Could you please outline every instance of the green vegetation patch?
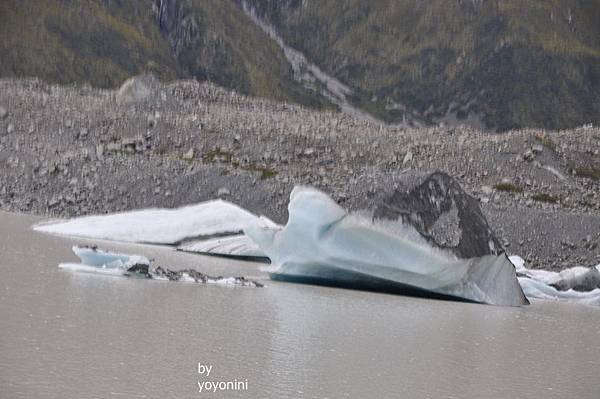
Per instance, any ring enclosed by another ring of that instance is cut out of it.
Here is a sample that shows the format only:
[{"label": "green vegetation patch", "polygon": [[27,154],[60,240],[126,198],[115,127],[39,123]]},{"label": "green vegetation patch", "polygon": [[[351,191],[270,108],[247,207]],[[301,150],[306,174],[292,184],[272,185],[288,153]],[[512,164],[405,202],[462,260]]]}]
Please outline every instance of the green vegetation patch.
[{"label": "green vegetation patch", "polygon": [[240,168],[247,171],[256,172],[260,173],[261,180],[265,180],[276,176],[278,172],[267,166],[251,163],[246,165],[242,164],[235,160],[233,160],[233,154],[230,152],[221,150],[220,148],[217,148],[204,154],[202,157],[203,163],[213,163],[217,162],[230,164],[234,168]]},{"label": "green vegetation patch", "polygon": [[278,172],[268,167],[252,163],[248,165],[243,167],[242,168],[242,169],[255,172],[258,172],[262,175],[260,176],[261,180],[265,180],[271,178],[272,178],[278,174]]},{"label": "green vegetation patch", "polygon": [[511,183],[499,183],[494,186],[496,190],[500,191],[518,193],[524,192],[522,188]]},{"label": "green vegetation patch", "polygon": [[224,151],[219,148],[213,150],[206,153],[202,156],[203,163],[212,163],[219,162],[230,163],[232,159],[233,155],[231,152]]},{"label": "green vegetation patch", "polygon": [[591,179],[595,181],[596,181],[600,180],[600,169],[593,167],[576,167],[571,170],[573,171],[576,176]]},{"label": "green vegetation patch", "polygon": [[546,147],[554,151],[556,150],[556,143],[554,143],[547,133],[538,133],[534,136],[537,141],[538,141]]},{"label": "green vegetation patch", "polygon": [[555,204],[559,202],[559,198],[546,193],[535,193],[531,198],[535,201]]}]

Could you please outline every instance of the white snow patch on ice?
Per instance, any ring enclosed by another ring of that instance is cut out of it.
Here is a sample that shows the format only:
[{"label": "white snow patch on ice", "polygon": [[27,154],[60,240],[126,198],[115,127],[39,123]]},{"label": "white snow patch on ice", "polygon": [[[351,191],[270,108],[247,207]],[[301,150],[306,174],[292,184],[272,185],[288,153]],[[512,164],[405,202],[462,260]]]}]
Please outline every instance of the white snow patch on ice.
[{"label": "white snow patch on ice", "polygon": [[178,246],[178,249],[185,251],[209,254],[238,256],[255,257],[266,257],[265,253],[248,237],[242,234],[211,238],[203,240],[193,240],[182,244]]},{"label": "white snow patch on ice", "polygon": [[[213,237],[205,239],[190,240],[182,243],[177,248],[184,251],[216,255],[236,256],[254,258],[266,258],[266,254],[258,246],[254,241],[244,234],[236,234],[233,235]],[[262,215],[258,220],[256,224],[263,227],[277,230],[283,228]]]},{"label": "white snow patch on ice", "polygon": [[34,230],[53,234],[118,241],[159,244],[175,244],[187,239],[219,235],[240,233],[248,224],[265,223],[276,224],[265,218],[261,218],[234,204],[221,200],[213,200],[194,205],[173,209],[150,209],[104,215],[80,217],[65,221],[46,223],[34,226]]}]

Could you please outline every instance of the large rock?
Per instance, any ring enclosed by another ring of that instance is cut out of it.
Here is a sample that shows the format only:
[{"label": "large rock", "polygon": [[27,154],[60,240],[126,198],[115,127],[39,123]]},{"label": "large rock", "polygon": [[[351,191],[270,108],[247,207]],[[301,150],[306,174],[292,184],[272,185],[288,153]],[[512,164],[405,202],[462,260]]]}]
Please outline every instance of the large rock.
[{"label": "large rock", "polygon": [[116,95],[116,101],[120,104],[129,104],[143,102],[153,97],[156,93],[156,88],[158,83],[155,77],[151,75],[139,75],[141,76],[136,76],[129,79],[124,82],[119,89]]},{"label": "large rock", "polygon": [[442,172],[422,173],[405,174],[395,190],[390,193],[381,193],[373,203],[374,218],[396,221],[410,224],[424,237],[434,245],[450,250],[457,256],[463,258],[481,257],[487,255],[500,255],[503,251],[501,244],[489,226],[480,208],[477,200],[466,193],[455,179]]}]

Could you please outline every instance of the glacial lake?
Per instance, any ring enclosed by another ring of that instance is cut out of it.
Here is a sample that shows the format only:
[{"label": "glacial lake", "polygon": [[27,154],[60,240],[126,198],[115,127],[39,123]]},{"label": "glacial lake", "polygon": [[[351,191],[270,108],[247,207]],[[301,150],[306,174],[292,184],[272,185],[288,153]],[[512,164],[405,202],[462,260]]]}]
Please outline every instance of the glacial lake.
[{"label": "glacial lake", "polygon": [[[29,227],[40,218],[0,212],[0,398],[191,398],[214,397],[277,398],[600,398],[600,308],[575,304],[537,301],[523,308],[506,308],[270,281],[258,264],[182,253],[164,247],[123,244],[55,237],[33,232]],[[72,244],[93,244],[109,250],[142,254],[174,269],[192,267],[205,273],[227,276],[242,275],[266,284],[265,288],[233,287],[154,281],[68,272],[58,268],[59,262],[78,261],[71,251]],[[199,384],[238,381],[237,389],[199,392]]]}]

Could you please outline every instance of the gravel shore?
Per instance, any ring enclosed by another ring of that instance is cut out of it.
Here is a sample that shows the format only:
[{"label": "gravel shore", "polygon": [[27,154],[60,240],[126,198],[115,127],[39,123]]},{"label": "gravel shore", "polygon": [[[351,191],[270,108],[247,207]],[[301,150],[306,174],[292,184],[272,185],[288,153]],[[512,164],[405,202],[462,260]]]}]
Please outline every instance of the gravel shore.
[{"label": "gravel shore", "polygon": [[347,208],[360,209],[384,187],[390,187],[408,170],[443,170],[457,179],[466,191],[479,199],[484,212],[509,254],[520,254],[534,267],[557,269],[577,265],[594,266],[600,262],[600,128],[588,126],[566,131],[520,130],[499,134],[483,132],[464,127],[438,127],[413,129],[383,125],[335,112],[318,112],[293,105],[242,96],[207,83],[184,81],[163,84],[148,76],[131,79],[118,90],[99,90],[83,86],[52,86],[38,80],[0,80],[0,210],[21,212],[60,217],[111,212],[148,207],[172,207],[220,197],[285,223],[288,195],[295,184],[307,184],[322,189]]}]

